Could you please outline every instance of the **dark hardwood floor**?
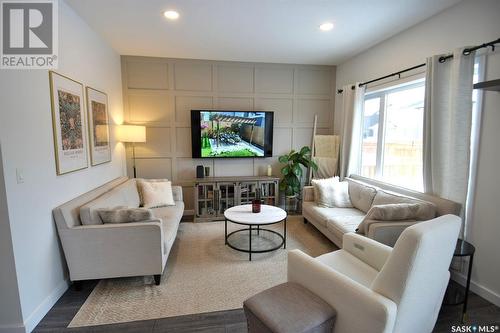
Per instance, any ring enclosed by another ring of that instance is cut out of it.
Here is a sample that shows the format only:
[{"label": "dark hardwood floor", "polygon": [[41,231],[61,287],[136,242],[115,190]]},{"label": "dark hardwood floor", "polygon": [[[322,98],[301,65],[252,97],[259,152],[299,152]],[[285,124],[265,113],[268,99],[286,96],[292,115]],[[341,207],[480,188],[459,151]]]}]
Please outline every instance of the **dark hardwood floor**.
[{"label": "dark hardwood floor", "polygon": [[[33,331],[38,333],[81,332],[104,332],[111,333],[115,332],[126,333],[158,332],[181,333],[187,332],[234,333],[246,332],[246,319],[242,309],[199,314],[151,320],[130,322],[128,323],[77,328],[66,328],[96,285],[98,281],[88,281],[83,284],[83,289],[79,291],[70,288],[61,298]],[[490,325],[500,325],[500,308],[492,304],[475,294],[471,293],[469,299],[468,315],[469,319],[467,324]],[[434,332],[439,333],[450,333],[452,325],[460,325],[461,311],[461,306],[442,306]]]}]

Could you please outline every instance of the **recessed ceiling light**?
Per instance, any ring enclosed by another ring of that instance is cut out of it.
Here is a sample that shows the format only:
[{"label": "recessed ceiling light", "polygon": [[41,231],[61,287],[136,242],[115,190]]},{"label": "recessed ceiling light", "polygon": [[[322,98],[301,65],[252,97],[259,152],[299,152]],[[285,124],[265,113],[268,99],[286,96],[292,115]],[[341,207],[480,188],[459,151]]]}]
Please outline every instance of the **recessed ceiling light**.
[{"label": "recessed ceiling light", "polygon": [[333,23],[329,22],[324,22],[326,23],[321,24],[319,27],[320,30],[324,31],[328,31],[332,30],[334,26]]},{"label": "recessed ceiling light", "polygon": [[179,16],[180,16],[178,12],[173,10],[168,10],[163,13],[166,18],[171,20],[175,20],[179,18]]}]

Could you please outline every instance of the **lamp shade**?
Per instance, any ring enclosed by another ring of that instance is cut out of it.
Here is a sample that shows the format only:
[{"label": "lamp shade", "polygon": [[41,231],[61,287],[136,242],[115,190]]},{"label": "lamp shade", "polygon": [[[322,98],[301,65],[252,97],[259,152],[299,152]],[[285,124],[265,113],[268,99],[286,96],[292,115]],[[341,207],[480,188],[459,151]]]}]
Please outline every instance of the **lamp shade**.
[{"label": "lamp shade", "polygon": [[138,125],[118,125],[115,131],[117,141],[125,142],[129,142],[140,143],[146,142],[146,127]]}]

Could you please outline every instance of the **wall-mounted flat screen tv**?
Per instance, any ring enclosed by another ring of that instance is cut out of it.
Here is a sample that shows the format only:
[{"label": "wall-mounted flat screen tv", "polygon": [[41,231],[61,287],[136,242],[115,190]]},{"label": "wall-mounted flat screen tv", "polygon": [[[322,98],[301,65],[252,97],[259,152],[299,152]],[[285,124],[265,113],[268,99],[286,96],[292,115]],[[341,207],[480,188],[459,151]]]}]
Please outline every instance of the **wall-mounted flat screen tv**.
[{"label": "wall-mounted flat screen tv", "polygon": [[192,145],[192,158],[247,158],[272,157],[273,133],[273,112],[267,111],[236,111],[214,110],[191,110],[191,117]]}]

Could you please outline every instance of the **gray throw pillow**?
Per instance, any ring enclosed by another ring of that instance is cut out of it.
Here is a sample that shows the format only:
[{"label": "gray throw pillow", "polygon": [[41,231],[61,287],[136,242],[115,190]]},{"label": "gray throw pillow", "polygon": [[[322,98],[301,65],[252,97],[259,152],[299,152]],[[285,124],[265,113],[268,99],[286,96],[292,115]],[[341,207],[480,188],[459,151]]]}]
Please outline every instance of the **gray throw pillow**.
[{"label": "gray throw pillow", "polygon": [[139,222],[153,219],[154,217],[153,213],[150,209],[142,208],[116,208],[110,209],[106,208],[98,209],[98,213],[104,223],[124,223]]},{"label": "gray throw pillow", "polygon": [[397,221],[414,220],[418,220],[419,215],[419,211],[421,208],[421,204],[415,203],[397,203],[399,204],[394,204],[376,205],[372,206],[365,217],[356,230],[357,233],[363,234],[367,235],[369,224],[375,221]]}]

